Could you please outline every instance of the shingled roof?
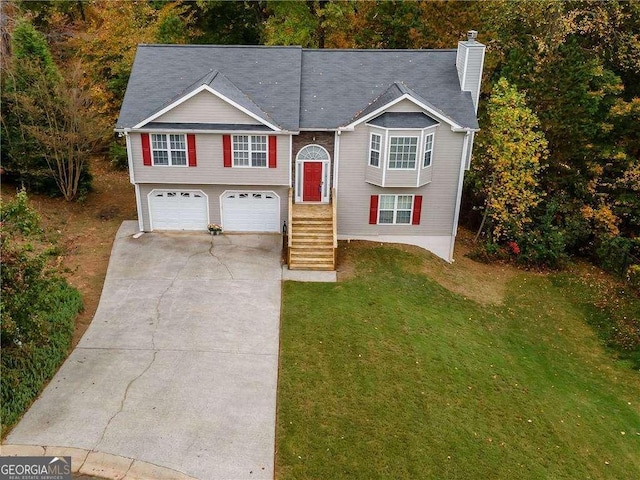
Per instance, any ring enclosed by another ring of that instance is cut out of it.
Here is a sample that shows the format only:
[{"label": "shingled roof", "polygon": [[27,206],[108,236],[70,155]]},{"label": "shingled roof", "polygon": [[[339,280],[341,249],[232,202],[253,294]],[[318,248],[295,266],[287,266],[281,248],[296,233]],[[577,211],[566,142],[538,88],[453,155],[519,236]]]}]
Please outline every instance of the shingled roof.
[{"label": "shingled roof", "polygon": [[457,50],[355,50],[305,49],[294,47],[180,45],[139,45],[116,129],[131,128],[203,85],[207,85],[241,106],[259,118],[284,130],[295,131],[302,129],[335,129],[342,127],[406,94],[464,128],[479,128],[470,92],[461,92],[455,64]]}]

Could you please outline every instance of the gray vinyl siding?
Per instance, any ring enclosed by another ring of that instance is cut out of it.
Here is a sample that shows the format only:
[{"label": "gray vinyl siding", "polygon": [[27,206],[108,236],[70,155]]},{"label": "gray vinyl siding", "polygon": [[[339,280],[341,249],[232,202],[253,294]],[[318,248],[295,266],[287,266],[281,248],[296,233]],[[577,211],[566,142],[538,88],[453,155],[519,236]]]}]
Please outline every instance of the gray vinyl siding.
[{"label": "gray vinyl siding", "polygon": [[259,123],[258,121],[208,91],[203,91],[167,112],[154,120],[155,122],[192,123],[211,123],[234,124],[255,124]]},{"label": "gray vinyl siding", "polygon": [[432,172],[433,168],[434,167],[431,166],[427,167],[421,167],[420,169],[419,180],[418,182],[419,186],[423,186],[431,182],[432,180]]},{"label": "gray vinyl siding", "polygon": [[405,99],[390,107],[386,109],[385,108],[385,112],[423,112],[422,108],[417,105],[411,101]]},{"label": "gray vinyl siding", "polygon": [[[374,185],[382,186],[383,177],[383,170],[382,166],[378,167],[372,167],[367,164],[365,172],[365,181]],[[382,157],[380,161],[382,164]]]},{"label": "gray vinyl siding", "polygon": [[141,135],[137,133],[131,133],[131,140],[132,157],[135,183],[217,184],[236,185],[289,185],[290,165],[289,159],[290,145],[290,135],[277,135],[277,168],[250,168],[224,167],[223,160],[222,134],[196,134],[196,147],[197,167],[144,166],[142,156]]},{"label": "gray vinyl siding", "polygon": [[[472,43],[464,42],[459,42],[456,64],[461,85],[461,90],[471,92],[472,100],[477,111],[476,101],[478,97],[480,80],[482,74],[485,46],[476,42]],[[462,83],[464,78],[464,86]]]},{"label": "gray vinyl siding", "polygon": [[417,169],[407,170],[387,169],[384,185],[386,187],[413,187],[417,185],[417,179],[418,171]]},{"label": "gray vinyl siding", "polygon": [[[434,154],[431,168],[431,183],[420,187],[402,188],[378,187],[364,181],[367,162],[369,127],[360,124],[353,132],[342,132],[340,143],[338,209],[338,234],[343,235],[451,235],[452,231],[463,142],[465,134],[452,132],[448,126],[443,125],[436,130]],[[410,194],[423,196],[421,220],[420,225],[369,225],[370,196],[383,194]]]},{"label": "gray vinyl siding", "polygon": [[222,224],[220,203],[222,194],[226,191],[274,191],[280,198],[280,225],[287,219],[288,211],[288,188],[276,185],[255,187],[256,186],[220,185],[194,184],[144,184],[140,186],[141,203],[141,214],[143,222],[143,231],[150,231],[149,204],[148,194],[155,190],[200,190],[208,197],[209,215],[209,223]]},{"label": "gray vinyl siding", "polygon": [[462,84],[463,77],[464,73],[465,63],[465,59],[467,48],[463,42],[459,42],[457,51],[456,62],[456,66],[459,79],[460,83]]}]

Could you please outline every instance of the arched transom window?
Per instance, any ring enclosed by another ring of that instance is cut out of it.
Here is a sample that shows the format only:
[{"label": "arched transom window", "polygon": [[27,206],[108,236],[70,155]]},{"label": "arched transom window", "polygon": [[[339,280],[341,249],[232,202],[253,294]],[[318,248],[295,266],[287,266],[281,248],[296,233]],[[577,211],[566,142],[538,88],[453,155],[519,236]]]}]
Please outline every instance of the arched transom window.
[{"label": "arched transom window", "polygon": [[329,161],[329,155],[326,149],[318,145],[307,145],[300,150],[297,155],[297,160],[306,160]]}]

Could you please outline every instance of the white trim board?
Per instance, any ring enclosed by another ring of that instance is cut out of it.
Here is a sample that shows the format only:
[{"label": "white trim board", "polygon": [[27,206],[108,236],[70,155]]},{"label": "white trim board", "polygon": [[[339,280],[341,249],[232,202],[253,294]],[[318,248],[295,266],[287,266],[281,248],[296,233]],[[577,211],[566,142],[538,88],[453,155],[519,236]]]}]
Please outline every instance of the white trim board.
[{"label": "white trim board", "polygon": [[396,235],[370,235],[348,234],[338,234],[338,240],[348,241],[353,240],[362,240],[383,243],[398,243],[418,246],[427,250],[449,263],[454,262],[450,255],[450,247],[452,242],[455,241],[455,237],[449,236],[424,236],[418,235],[414,236]]}]

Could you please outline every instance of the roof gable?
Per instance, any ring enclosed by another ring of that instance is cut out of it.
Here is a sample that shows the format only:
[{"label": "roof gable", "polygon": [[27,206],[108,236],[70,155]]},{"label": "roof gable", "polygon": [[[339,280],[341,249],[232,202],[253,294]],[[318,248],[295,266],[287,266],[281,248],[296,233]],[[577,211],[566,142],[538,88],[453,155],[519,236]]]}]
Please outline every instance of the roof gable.
[{"label": "roof gable", "polygon": [[[212,87],[210,81],[192,89],[134,126],[134,128],[142,128],[150,122],[194,122],[210,123],[215,120],[215,114],[222,115],[227,123],[248,123],[252,124],[261,123],[274,130],[280,130],[273,120],[238,89],[227,83],[225,91],[229,96],[222,93],[219,88]],[[219,73],[215,72],[216,77],[221,77]]]},{"label": "roof gable", "polygon": [[395,82],[391,86],[375,99],[363,110],[354,117],[344,128],[352,128],[356,125],[377,116],[382,112],[404,100],[409,101],[444,122],[449,124],[454,128],[464,128],[444,112],[401,83]]}]

